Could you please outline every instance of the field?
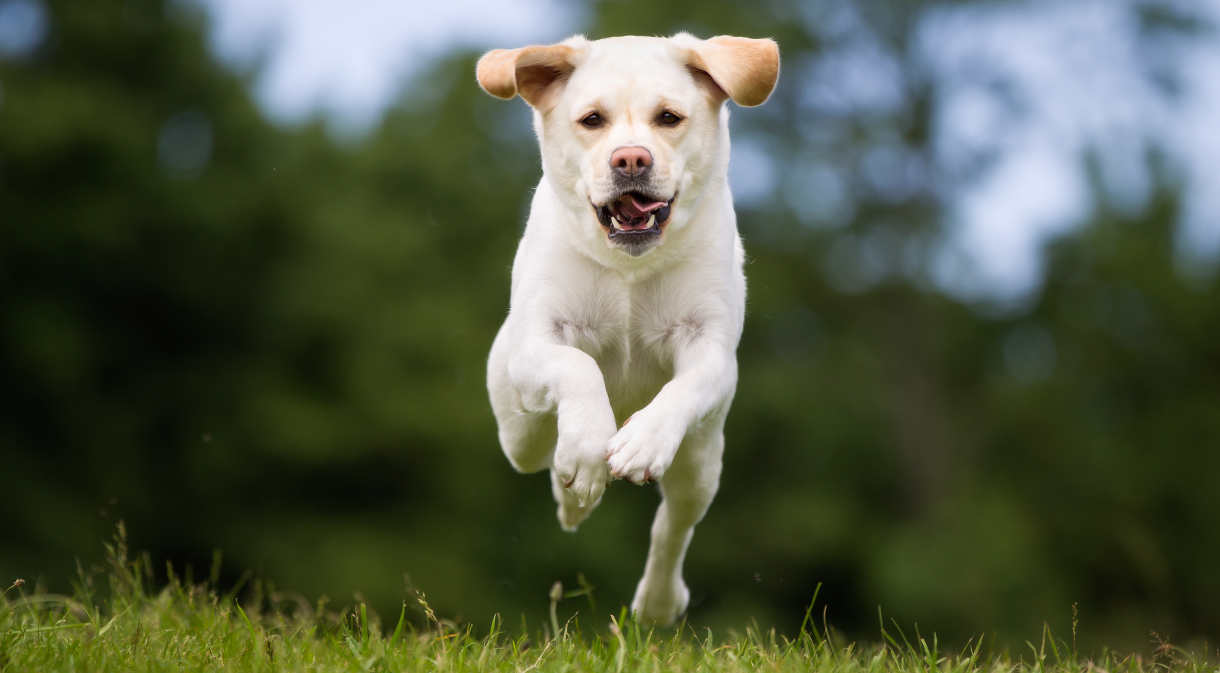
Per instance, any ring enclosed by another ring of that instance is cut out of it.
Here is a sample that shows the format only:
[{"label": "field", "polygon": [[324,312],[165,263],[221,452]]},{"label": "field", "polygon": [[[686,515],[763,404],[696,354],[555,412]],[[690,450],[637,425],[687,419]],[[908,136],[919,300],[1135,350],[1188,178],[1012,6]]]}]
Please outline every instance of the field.
[{"label": "field", "polygon": [[153,568],[146,555],[130,558],[120,528],[104,568],[81,572],[73,596],[33,591],[20,579],[7,586],[0,602],[0,668],[1,672],[106,671],[517,671],[798,671],[948,673],[1032,673],[1082,671],[1089,673],[1220,672],[1220,663],[1205,645],[1198,653],[1162,641],[1141,655],[1105,651],[1089,656],[1076,651],[1074,633],[1062,641],[1046,630],[1022,652],[989,652],[985,643],[976,640],[961,650],[943,651],[934,636],[911,635],[896,625],[880,625],[878,643],[864,645],[842,642],[811,606],[799,635],[791,638],[750,626],[731,634],[698,633],[686,628],[655,630],[640,626],[622,613],[582,625],[576,616],[560,621],[558,604],[581,595],[556,586],[551,595],[551,622],[531,631],[526,625],[508,626],[497,618],[477,636],[475,625],[456,625],[436,615],[423,595],[412,597],[393,621],[382,622],[361,603],[339,609],[273,590],[256,581],[221,594],[208,579],[197,583],[166,568],[167,581],[154,591]]}]

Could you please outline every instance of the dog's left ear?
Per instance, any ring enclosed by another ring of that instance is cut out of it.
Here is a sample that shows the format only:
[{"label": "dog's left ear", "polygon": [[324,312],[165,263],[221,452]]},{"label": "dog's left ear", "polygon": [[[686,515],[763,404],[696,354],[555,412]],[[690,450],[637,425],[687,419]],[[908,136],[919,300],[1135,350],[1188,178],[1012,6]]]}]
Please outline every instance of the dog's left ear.
[{"label": "dog's left ear", "polygon": [[708,76],[724,95],[739,105],[750,107],[759,105],[766,101],[776,85],[779,71],[779,51],[777,43],[770,39],[756,39],[728,36],[716,36],[703,41],[682,32],[673,39],[689,50],[689,66]]},{"label": "dog's left ear", "polygon": [[535,45],[514,49],[498,49],[487,52],[480,59],[476,67],[476,77],[481,87],[491,95],[504,99],[510,99],[518,94],[533,107],[545,110],[553,104],[554,94],[576,67],[579,43],[583,43],[583,37],[577,36],[562,43],[551,45]]}]

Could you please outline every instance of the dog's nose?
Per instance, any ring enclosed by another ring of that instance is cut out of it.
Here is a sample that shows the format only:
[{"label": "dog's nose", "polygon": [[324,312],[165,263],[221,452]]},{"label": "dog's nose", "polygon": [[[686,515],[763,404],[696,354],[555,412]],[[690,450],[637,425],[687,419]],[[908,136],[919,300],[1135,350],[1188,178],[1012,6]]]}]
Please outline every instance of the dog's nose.
[{"label": "dog's nose", "polygon": [[610,160],[610,165],[615,172],[624,177],[640,177],[647,173],[653,162],[653,157],[647,149],[641,146],[627,146],[616,149],[612,154]]}]

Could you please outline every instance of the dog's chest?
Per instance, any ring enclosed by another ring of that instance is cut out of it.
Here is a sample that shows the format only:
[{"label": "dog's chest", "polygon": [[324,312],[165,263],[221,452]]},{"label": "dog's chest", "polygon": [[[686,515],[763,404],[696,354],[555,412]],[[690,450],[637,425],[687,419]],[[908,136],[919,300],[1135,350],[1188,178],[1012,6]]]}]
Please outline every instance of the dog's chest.
[{"label": "dog's chest", "polygon": [[658,278],[632,284],[613,275],[598,275],[586,283],[578,283],[566,289],[565,296],[554,316],[555,335],[565,344],[579,349],[593,357],[601,369],[612,404],[617,412],[629,413],[650,400],[665,382],[672,378],[675,352],[701,329],[697,309],[680,301],[682,294],[673,292],[672,279]]}]

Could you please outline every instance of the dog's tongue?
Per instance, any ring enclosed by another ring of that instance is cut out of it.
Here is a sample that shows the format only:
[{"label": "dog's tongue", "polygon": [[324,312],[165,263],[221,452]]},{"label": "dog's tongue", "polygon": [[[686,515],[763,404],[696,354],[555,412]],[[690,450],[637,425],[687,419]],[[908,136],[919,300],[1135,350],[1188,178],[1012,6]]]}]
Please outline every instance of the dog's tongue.
[{"label": "dog's tongue", "polygon": [[618,200],[618,209],[621,214],[632,220],[640,218],[646,218],[648,214],[665,206],[664,202],[657,201],[651,202],[640,202],[633,194],[624,194]]}]

